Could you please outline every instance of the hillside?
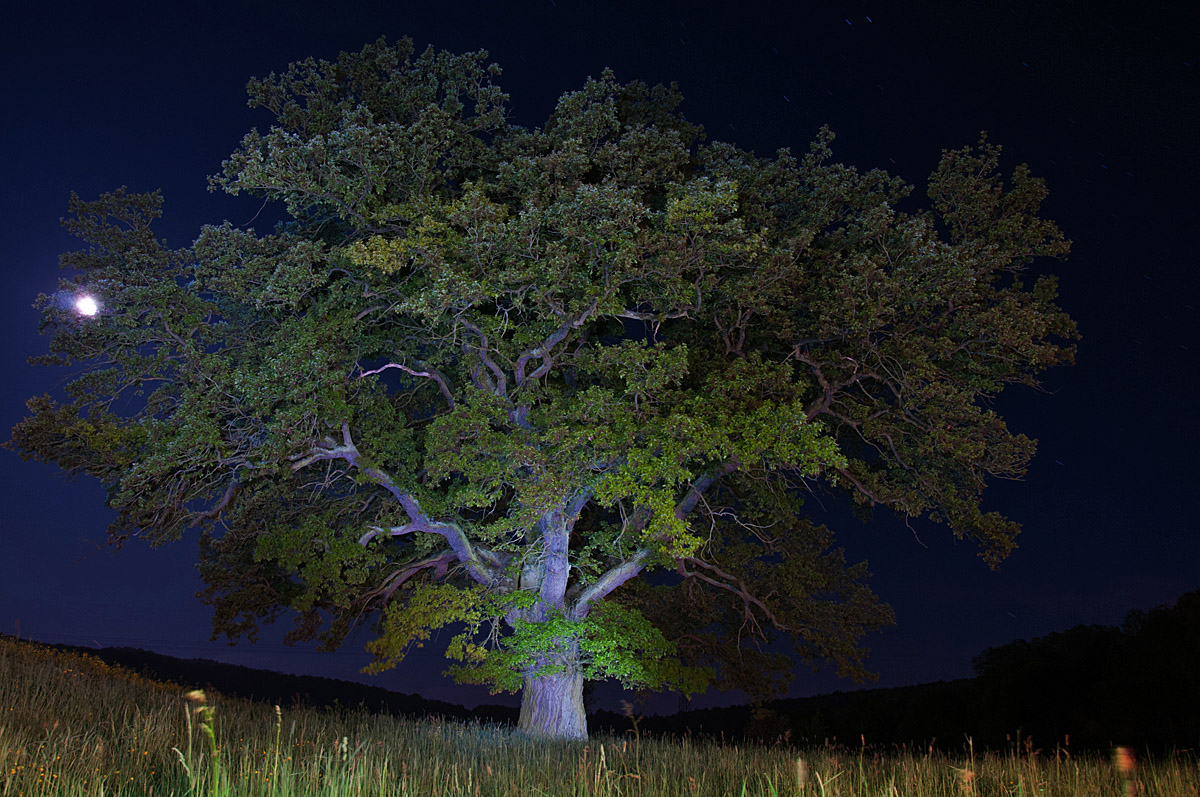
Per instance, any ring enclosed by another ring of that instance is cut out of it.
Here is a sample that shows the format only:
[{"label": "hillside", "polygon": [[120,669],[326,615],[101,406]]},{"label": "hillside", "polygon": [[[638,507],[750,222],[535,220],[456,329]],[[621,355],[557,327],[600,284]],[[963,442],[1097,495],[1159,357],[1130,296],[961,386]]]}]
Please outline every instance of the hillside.
[{"label": "hillside", "polygon": [[[213,689],[222,694],[285,707],[362,707],[368,710],[399,716],[422,718],[432,715],[460,719],[476,719],[487,722],[515,722],[517,710],[509,707],[484,705],[471,710],[456,704],[423,698],[418,695],[397,692],[356,682],[316,676],[286,674],[204,659],[183,659],[140,649],[125,647],[91,648],[67,645],[37,643],[49,648],[83,654],[130,670],[153,680],[192,687]],[[14,637],[0,633],[0,639],[15,641]]]}]

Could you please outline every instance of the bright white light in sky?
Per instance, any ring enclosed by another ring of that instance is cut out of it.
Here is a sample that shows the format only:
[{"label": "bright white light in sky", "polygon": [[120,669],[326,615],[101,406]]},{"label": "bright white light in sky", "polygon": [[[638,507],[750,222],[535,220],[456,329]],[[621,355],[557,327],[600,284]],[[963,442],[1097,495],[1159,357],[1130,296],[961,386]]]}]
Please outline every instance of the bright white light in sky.
[{"label": "bright white light in sky", "polygon": [[82,314],[88,316],[94,316],[98,311],[98,305],[95,299],[89,295],[85,295],[76,300],[76,309]]}]

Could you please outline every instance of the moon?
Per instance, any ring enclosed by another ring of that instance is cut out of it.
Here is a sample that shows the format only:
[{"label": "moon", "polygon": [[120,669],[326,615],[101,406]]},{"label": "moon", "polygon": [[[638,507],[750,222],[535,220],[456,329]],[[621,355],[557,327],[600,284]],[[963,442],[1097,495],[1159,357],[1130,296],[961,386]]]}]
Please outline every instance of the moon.
[{"label": "moon", "polygon": [[78,311],[83,315],[88,316],[93,316],[98,312],[99,308],[98,304],[92,296],[88,295],[84,295],[77,299],[75,306]]}]

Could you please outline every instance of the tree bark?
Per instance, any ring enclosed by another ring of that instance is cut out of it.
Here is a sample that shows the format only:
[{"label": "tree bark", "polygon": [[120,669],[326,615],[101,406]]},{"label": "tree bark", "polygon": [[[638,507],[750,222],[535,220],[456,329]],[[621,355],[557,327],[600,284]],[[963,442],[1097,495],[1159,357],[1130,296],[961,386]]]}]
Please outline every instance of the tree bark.
[{"label": "tree bark", "polygon": [[[549,650],[538,656],[536,664],[523,673],[522,701],[518,729],[531,736],[552,739],[588,739],[583,696],[583,677],[578,640],[568,637],[555,639]],[[546,622],[550,616],[567,613],[565,597],[570,569],[569,555],[570,531],[586,499],[580,496],[566,508],[548,512],[537,525],[543,552],[539,565],[530,574],[534,580],[540,580],[537,602],[517,619],[535,623]]]},{"label": "tree bark", "polygon": [[530,736],[553,739],[577,739],[584,740],[588,738],[586,717],[583,698],[583,673],[575,666],[566,671],[547,675],[527,675],[524,680],[518,729]]}]

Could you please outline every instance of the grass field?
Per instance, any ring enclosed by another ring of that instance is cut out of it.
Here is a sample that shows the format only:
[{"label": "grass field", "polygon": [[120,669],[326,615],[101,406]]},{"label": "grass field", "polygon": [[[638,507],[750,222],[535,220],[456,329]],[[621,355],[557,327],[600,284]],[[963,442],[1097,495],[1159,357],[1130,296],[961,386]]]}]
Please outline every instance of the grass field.
[{"label": "grass field", "polygon": [[930,751],[742,746],[692,739],[596,736],[587,743],[536,743],[501,726],[398,719],[357,710],[287,709],[187,691],[187,687],[153,682],[93,658],[0,638],[0,796],[32,795],[252,795],[259,797],[294,795],[411,795],[416,796],[563,795],[1003,795],[1038,796],[1159,795],[1200,797],[1200,766],[1194,754],[1134,762],[1127,752],[1112,758],[978,752],[966,747],[957,757]]}]

